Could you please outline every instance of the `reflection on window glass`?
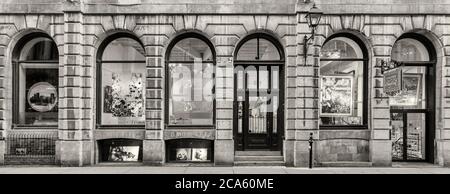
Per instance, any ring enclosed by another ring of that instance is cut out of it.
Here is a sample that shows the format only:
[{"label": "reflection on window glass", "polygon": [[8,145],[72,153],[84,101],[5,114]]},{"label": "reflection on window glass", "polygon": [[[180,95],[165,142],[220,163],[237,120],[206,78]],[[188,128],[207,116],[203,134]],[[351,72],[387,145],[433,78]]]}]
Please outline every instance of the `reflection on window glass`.
[{"label": "reflection on window glass", "polygon": [[359,47],[357,43],[352,40],[348,38],[340,37],[331,40],[326,43],[322,48],[320,54],[321,59],[331,59],[350,58],[363,58],[362,50]]},{"label": "reflection on window glass", "polygon": [[169,123],[172,125],[213,125],[213,87],[214,83],[213,76],[213,65],[210,63],[202,63],[198,64],[190,63],[178,63],[180,64],[171,63],[169,67]]},{"label": "reflection on window glass", "polygon": [[168,119],[169,125],[213,125],[213,100],[214,74],[213,53],[209,46],[203,40],[196,38],[184,38],[176,43],[171,50],[169,55],[168,76],[169,81],[168,88],[168,108],[169,106]]},{"label": "reflection on window glass", "polygon": [[212,53],[209,46],[203,41],[199,39],[195,38],[185,38],[177,43],[172,49],[170,53],[170,61],[196,61],[194,60],[203,61],[212,61]]},{"label": "reflection on window glass", "polygon": [[19,69],[19,124],[34,125],[57,125],[58,117],[58,64],[41,64],[21,63]]},{"label": "reflection on window glass", "polygon": [[429,55],[428,51],[424,45],[420,42],[417,40],[409,38],[405,38],[397,41],[394,45],[392,49],[392,52],[391,57],[393,60],[400,61],[429,61]]},{"label": "reflection on window glass", "polygon": [[23,61],[44,61],[49,60],[53,61],[58,60],[58,52],[56,44],[50,39],[48,38],[43,37],[39,37],[39,38],[32,39],[32,40],[26,43],[21,51],[21,54],[20,59]]},{"label": "reflection on window glass", "polygon": [[108,44],[102,55],[101,72],[101,83],[100,87],[101,93],[101,125],[145,125],[145,71],[146,73],[144,51],[138,42],[130,38],[118,38]]},{"label": "reflection on window glass", "polygon": [[[364,81],[364,62],[361,60],[363,57],[361,48],[351,39],[342,37],[338,37],[327,42],[323,47],[321,53],[320,76],[320,103],[319,110],[321,126],[341,126],[362,125],[363,121]],[[347,60],[339,60],[344,58]]]},{"label": "reflection on window glass", "polygon": [[144,50],[140,44],[139,42],[130,38],[118,38],[108,44],[104,51],[103,50],[102,60],[115,61],[115,60],[122,61],[141,61],[145,60],[144,54],[145,56]]}]

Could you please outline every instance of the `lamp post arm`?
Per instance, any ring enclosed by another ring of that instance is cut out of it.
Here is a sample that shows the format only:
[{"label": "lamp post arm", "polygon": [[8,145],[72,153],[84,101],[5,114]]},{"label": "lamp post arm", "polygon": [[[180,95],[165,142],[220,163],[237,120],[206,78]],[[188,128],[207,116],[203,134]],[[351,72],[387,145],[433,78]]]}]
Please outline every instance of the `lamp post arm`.
[{"label": "lamp post arm", "polygon": [[304,54],[305,66],[306,66],[307,55],[308,51],[307,53],[308,49],[308,43],[310,40],[314,40],[315,32],[314,27],[312,30],[312,33],[310,37],[308,39],[307,35],[304,36],[304,40],[303,49]]}]

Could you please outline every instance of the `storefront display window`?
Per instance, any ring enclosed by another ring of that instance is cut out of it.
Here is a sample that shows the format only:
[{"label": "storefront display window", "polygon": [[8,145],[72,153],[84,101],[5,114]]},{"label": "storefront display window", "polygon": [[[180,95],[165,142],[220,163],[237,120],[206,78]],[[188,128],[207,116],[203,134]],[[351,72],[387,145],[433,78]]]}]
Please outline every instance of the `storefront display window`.
[{"label": "storefront display window", "polygon": [[189,139],[191,140],[169,140],[167,143],[168,149],[168,157],[169,161],[176,162],[212,162],[212,142],[209,140]]},{"label": "storefront display window", "polygon": [[15,113],[16,117],[14,120],[16,125],[21,126],[26,126],[30,125],[35,126],[56,126],[58,121],[58,51],[55,43],[50,38],[44,37],[37,37],[27,42],[21,49],[18,63],[16,64],[14,85],[17,89],[15,95],[13,104],[17,106],[18,111]]},{"label": "storefront display window", "polygon": [[107,139],[105,140],[101,140],[97,143],[99,143],[100,158],[99,158],[101,162],[138,162],[142,161],[142,140],[126,139]]},{"label": "storefront display window", "polygon": [[214,109],[214,100],[213,96],[214,82],[214,66],[212,49],[204,41],[197,38],[186,38],[177,42],[172,48],[168,63],[168,97],[168,119],[169,125],[213,125]]},{"label": "storefront display window", "polygon": [[131,38],[117,38],[110,42],[103,51],[102,60],[100,66],[101,68],[99,74],[101,78],[99,88],[101,95],[99,107],[101,116],[100,120],[102,125],[145,125],[145,62],[144,51],[140,43]]},{"label": "storefront display window", "polygon": [[320,55],[321,59],[320,68],[320,103],[319,107],[320,121],[320,126],[361,126],[365,124],[365,98],[366,92],[365,84],[366,80],[365,75],[366,62],[363,51],[358,43],[347,37],[336,37],[324,43]]}]

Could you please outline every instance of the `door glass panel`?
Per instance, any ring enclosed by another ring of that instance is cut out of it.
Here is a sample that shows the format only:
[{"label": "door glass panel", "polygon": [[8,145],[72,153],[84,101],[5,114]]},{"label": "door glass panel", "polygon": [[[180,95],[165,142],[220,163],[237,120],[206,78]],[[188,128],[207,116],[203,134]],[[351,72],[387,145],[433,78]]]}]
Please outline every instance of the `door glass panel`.
[{"label": "door glass panel", "polygon": [[261,67],[259,70],[259,87],[260,91],[262,89],[268,89],[269,85],[268,87],[269,79],[267,67]]},{"label": "door glass panel", "polygon": [[426,73],[426,67],[410,66],[405,66],[402,70],[403,74],[402,75],[402,92],[396,96],[390,97],[389,101],[391,108],[400,109],[426,109],[426,92],[425,87],[426,81],[425,77]]},{"label": "door glass panel", "polygon": [[267,129],[266,125],[267,107],[266,103],[267,99],[266,97],[249,96],[249,131],[247,132],[254,134],[262,134],[266,133]]},{"label": "door glass panel", "polygon": [[257,89],[257,73],[256,69],[254,70],[249,70],[245,73],[247,73],[247,88],[250,89]]},{"label": "door glass panel", "polygon": [[238,133],[242,133],[242,127],[243,111],[244,105],[243,101],[238,101]]},{"label": "door glass panel", "polygon": [[272,87],[273,91],[275,89],[279,89],[279,68],[277,67],[273,67],[271,68],[272,80]]},{"label": "door glass panel", "polygon": [[277,120],[278,116],[277,118],[278,104],[278,98],[279,97],[275,96],[273,97],[272,98],[271,105],[273,105],[273,110],[272,112],[273,116],[272,121],[273,119],[273,124],[272,133],[276,134],[277,132]]},{"label": "door glass panel", "polygon": [[425,114],[421,113],[408,113],[407,116],[407,159],[410,160],[424,160],[425,158]]},{"label": "door glass panel", "polygon": [[403,128],[404,130],[403,121],[403,113],[391,113],[392,131],[391,129],[392,149],[392,160],[403,160]]}]

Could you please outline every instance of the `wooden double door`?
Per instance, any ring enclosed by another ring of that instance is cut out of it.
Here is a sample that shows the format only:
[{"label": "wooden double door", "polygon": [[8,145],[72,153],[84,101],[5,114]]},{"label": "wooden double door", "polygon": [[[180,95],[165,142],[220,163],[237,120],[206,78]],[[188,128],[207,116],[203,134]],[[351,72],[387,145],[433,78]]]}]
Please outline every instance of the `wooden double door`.
[{"label": "wooden double door", "polygon": [[281,150],[281,146],[283,131],[283,100],[284,96],[283,85],[283,71],[279,65],[255,65],[249,66],[241,65],[235,67],[235,80],[234,111],[234,135],[237,150]]}]

